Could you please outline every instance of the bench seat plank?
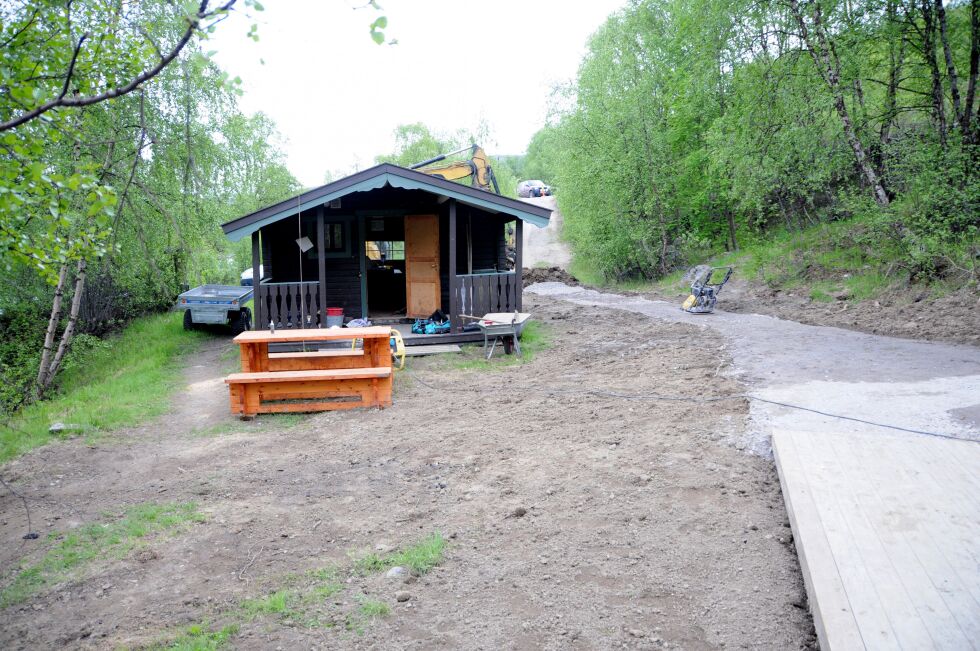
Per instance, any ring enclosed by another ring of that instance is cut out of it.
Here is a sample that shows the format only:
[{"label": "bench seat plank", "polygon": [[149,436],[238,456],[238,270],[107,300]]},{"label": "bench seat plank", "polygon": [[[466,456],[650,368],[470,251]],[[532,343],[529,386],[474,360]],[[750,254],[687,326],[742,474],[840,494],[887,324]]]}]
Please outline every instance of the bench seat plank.
[{"label": "bench seat plank", "polygon": [[299,370],[247,373],[234,373],[225,378],[226,384],[295,382],[329,380],[387,378],[391,376],[392,371],[391,367],[375,367],[369,368],[334,369],[328,370]]},{"label": "bench seat plank", "polygon": [[342,349],[298,352],[289,352],[269,353],[269,359],[302,359],[353,356],[363,356],[364,350],[359,348],[355,349],[346,348]]}]

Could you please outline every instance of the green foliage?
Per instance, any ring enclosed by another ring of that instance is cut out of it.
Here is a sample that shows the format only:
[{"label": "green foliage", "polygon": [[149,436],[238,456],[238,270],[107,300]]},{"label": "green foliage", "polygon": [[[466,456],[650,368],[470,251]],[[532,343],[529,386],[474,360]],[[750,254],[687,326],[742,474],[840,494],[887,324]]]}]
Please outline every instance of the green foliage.
[{"label": "green foliage", "polygon": [[[0,12],[0,122],[0,149],[6,154],[0,158],[0,261],[7,268],[18,262],[30,265],[53,283],[60,265],[77,259],[101,257],[107,253],[121,197],[117,184],[105,176],[116,151],[102,158],[89,155],[93,124],[110,110],[101,98],[122,94],[116,103],[125,103],[130,99],[116,89],[133,90],[131,83],[160,62],[163,52],[180,49],[186,31],[196,41],[203,40],[225,12],[206,8],[200,15],[198,6],[159,0],[128,5],[102,0],[67,6],[54,0],[11,3]],[[124,151],[133,145],[117,140],[103,140],[103,147]],[[70,106],[74,102],[87,108],[58,108],[59,103]]]},{"label": "green foliage", "polygon": [[526,158],[521,169],[515,172],[521,179],[539,179],[550,185],[557,192],[557,185],[558,171],[556,167],[560,153],[561,141],[559,131],[554,126],[547,126],[534,134],[528,146]]},{"label": "green foliage", "polygon": [[[706,261],[713,265],[734,265],[736,276],[763,283],[774,290],[798,292],[816,302],[875,300],[888,290],[902,288],[923,280],[920,267],[911,262],[906,249],[896,244],[893,235],[888,232],[895,224],[880,220],[881,212],[873,208],[871,213],[829,223],[822,223],[802,230],[777,228],[769,232],[766,237],[750,241],[740,252],[718,255]],[[962,275],[976,274],[979,249],[974,242],[945,238],[946,245],[938,259],[956,267]],[[952,276],[946,280],[932,278],[929,282],[930,289],[936,291],[960,288],[961,278]],[[661,290],[686,290],[679,282],[679,273],[659,282]]]},{"label": "green foliage", "polygon": [[[219,224],[290,195],[299,185],[284,166],[277,131],[267,116],[243,116],[237,107],[237,83],[214,65],[202,45],[227,12],[213,1],[204,4],[155,0],[140,3],[17,1],[0,8],[0,159],[0,299],[0,370],[4,380],[0,395],[0,410],[8,411],[36,393],[30,379],[36,374],[54,293],[51,287],[63,269],[68,271],[62,313],[57,320],[56,336],[64,331],[74,291],[73,276],[79,259],[89,262],[76,332],[103,335],[141,314],[170,307],[183,285],[236,280],[249,258],[247,243],[229,244],[220,232]],[[177,55],[158,71],[162,52]],[[130,84],[145,71],[155,72],[139,84]],[[243,5],[259,10],[259,3],[248,0]]]},{"label": "green foliage", "polygon": [[76,350],[62,377],[58,393],[49,400],[29,405],[0,424],[0,462],[4,462],[55,438],[48,430],[52,423],[59,422],[77,425],[89,432],[107,431],[123,426],[134,425],[161,414],[169,408],[171,394],[177,386],[180,370],[179,357],[192,351],[206,335],[182,330],[179,312],[137,319],[119,335],[100,343],[89,341],[87,350]]},{"label": "green foliage", "polygon": [[127,553],[140,541],[155,532],[171,530],[205,520],[194,503],[177,503],[163,504],[145,503],[127,509],[121,519],[106,523],[92,523],[73,530],[51,535],[58,542],[36,562],[23,567],[0,593],[0,609],[23,601],[39,591],[50,587],[78,573],[89,563],[103,557],[121,557]]},{"label": "green foliage", "polygon": [[[559,188],[557,196],[577,264],[604,281],[659,278],[716,252],[751,242],[780,230],[789,232],[856,217],[862,228],[863,243],[895,261],[891,271],[908,272],[917,281],[953,274],[976,279],[976,265],[964,253],[977,245],[980,225],[980,176],[978,170],[980,131],[974,106],[959,113],[948,99],[930,106],[932,75],[927,51],[921,43],[927,31],[922,7],[889,2],[840,3],[815,0],[800,3],[812,30],[815,3],[821,5],[820,26],[831,37],[842,80],[836,88],[826,80],[798,38],[799,23],[785,3],[721,2],[717,0],[635,0],[611,17],[593,36],[574,85],[558,89],[554,120],[531,139],[523,176],[543,178]],[[947,6],[949,45],[962,85],[977,27],[970,24],[969,7],[964,3]],[[835,102],[839,93],[853,125],[857,140],[892,198],[887,207],[875,203]],[[937,47],[937,71],[947,98],[952,87],[941,48]]]}]

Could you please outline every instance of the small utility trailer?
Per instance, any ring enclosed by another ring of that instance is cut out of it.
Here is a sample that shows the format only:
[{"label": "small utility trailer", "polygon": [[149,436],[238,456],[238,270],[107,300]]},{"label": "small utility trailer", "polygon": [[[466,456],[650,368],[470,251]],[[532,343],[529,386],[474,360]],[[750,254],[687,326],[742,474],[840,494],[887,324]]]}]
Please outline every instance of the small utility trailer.
[{"label": "small utility trailer", "polygon": [[179,295],[176,308],[184,310],[183,324],[184,330],[191,330],[202,324],[221,325],[230,325],[234,336],[251,329],[252,317],[250,309],[242,305],[252,297],[254,288],[249,286],[221,285],[206,284],[190,290]]}]

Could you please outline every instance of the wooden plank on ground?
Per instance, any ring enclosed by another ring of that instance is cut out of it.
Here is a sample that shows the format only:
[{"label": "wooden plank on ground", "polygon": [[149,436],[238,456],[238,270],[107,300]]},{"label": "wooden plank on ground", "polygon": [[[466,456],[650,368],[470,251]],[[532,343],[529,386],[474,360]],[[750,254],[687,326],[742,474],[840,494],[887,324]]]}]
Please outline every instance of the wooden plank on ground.
[{"label": "wooden plank on ground", "polygon": [[406,346],[405,351],[406,356],[421,356],[437,354],[452,353],[461,353],[460,346],[453,344],[442,344],[440,345],[414,346]]},{"label": "wooden plank on ground", "polygon": [[911,434],[825,433],[782,431],[773,434],[773,449],[818,635],[822,649],[882,649],[901,648],[972,649],[980,642],[980,504],[975,489],[980,470],[980,444]]}]

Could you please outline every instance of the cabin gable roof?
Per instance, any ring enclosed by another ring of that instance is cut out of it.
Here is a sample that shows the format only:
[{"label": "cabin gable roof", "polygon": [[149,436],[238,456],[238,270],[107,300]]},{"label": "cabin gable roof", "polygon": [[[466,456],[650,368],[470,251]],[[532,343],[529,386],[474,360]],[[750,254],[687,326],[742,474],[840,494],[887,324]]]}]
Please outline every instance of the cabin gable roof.
[{"label": "cabin gable roof", "polygon": [[334,182],[315,188],[222,225],[222,230],[231,241],[237,241],[257,231],[262,227],[351,194],[381,188],[386,185],[411,190],[420,190],[454,199],[462,203],[495,213],[504,213],[539,227],[545,227],[549,223],[551,211],[545,208],[482,190],[388,163],[382,163]]}]

